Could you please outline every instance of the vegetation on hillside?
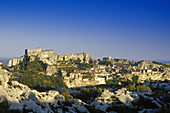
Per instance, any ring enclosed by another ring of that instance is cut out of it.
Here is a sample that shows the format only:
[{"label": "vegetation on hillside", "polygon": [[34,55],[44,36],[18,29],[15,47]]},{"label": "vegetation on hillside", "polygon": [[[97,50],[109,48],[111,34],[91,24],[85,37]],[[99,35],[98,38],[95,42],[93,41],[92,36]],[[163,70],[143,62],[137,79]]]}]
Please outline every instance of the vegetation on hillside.
[{"label": "vegetation on hillside", "polygon": [[144,91],[150,91],[151,92],[152,91],[149,86],[141,85],[136,86],[134,85],[133,85],[126,86],[127,90],[130,91],[135,91],[139,92]]},{"label": "vegetation on hillside", "polygon": [[89,63],[80,62],[82,61],[78,58],[78,59],[73,62],[76,64],[77,64],[79,70],[85,70],[89,68],[92,68],[93,66],[93,62],[91,58],[89,61]]},{"label": "vegetation on hillside", "polygon": [[104,65],[109,66],[107,65],[112,65],[111,61],[107,61],[105,60],[101,61],[100,58],[98,61],[100,62],[97,64],[102,65]]},{"label": "vegetation on hillside", "polygon": [[91,102],[89,101],[92,100],[98,96],[102,91],[102,89],[101,88],[93,87],[92,89],[88,88],[85,88],[79,92],[75,92],[72,94],[71,94],[74,98],[78,98],[87,103]]},{"label": "vegetation on hillside", "polygon": [[15,80],[16,80],[21,83],[26,85],[31,88],[35,89],[39,91],[44,91],[57,88],[65,88],[67,87],[60,76],[54,77],[45,75],[47,64],[45,64],[41,61],[40,61],[38,57],[33,61],[30,62],[29,57],[25,56],[23,62],[20,62],[19,66],[15,66],[14,69],[13,75],[15,75],[16,76],[12,79]]}]

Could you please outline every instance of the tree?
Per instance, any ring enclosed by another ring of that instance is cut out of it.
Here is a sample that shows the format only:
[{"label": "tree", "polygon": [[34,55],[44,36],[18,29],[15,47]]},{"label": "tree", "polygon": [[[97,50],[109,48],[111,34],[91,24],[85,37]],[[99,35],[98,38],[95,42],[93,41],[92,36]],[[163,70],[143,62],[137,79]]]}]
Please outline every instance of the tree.
[{"label": "tree", "polygon": [[93,61],[90,57],[89,62],[91,65],[93,62]]},{"label": "tree", "polygon": [[132,83],[135,84],[137,84],[139,77],[135,75],[133,75],[132,79]]},{"label": "tree", "polygon": [[65,57],[63,57],[63,61],[65,61]]},{"label": "tree", "polygon": [[64,96],[65,96],[66,99],[69,99],[73,97],[70,95],[70,91],[67,89],[63,89],[60,93]]},{"label": "tree", "polygon": [[36,63],[37,62],[41,61],[40,60],[40,59],[37,55],[35,58]]}]

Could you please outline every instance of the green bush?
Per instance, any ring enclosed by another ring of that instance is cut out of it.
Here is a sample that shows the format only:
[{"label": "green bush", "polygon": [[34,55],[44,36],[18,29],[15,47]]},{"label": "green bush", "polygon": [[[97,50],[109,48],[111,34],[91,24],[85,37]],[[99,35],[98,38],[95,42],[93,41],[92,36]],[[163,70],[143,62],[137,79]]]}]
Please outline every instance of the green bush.
[{"label": "green bush", "polygon": [[86,105],[85,106],[90,113],[106,113],[104,111],[96,109],[95,107]]},{"label": "green bush", "polygon": [[132,82],[133,84],[137,84],[138,82],[139,76],[133,75],[132,78]]},{"label": "green bush", "polygon": [[8,69],[8,67],[3,65],[2,63],[0,66],[1,67],[3,68],[1,69]]},{"label": "green bush", "polygon": [[114,80],[110,80],[106,81],[106,84],[109,85],[116,85],[120,82],[122,82],[121,79],[115,78],[112,79]]},{"label": "green bush", "polygon": [[43,91],[59,88],[65,88],[67,87],[65,83],[64,83],[62,78],[59,76],[55,77],[44,75],[32,75],[31,71],[29,75],[29,73],[23,73],[23,75],[21,77],[13,79],[16,80],[21,83],[26,85],[31,88],[35,89],[39,91]]},{"label": "green bush", "polygon": [[139,92],[147,90],[151,92],[152,90],[151,91],[150,87],[143,85],[142,86],[140,85],[136,87],[136,91]]},{"label": "green bush", "polygon": [[98,64],[100,65],[104,65],[109,66],[107,65],[112,65],[111,61],[102,61],[100,59]]},{"label": "green bush", "polygon": [[166,101],[170,103],[170,91],[168,91],[165,96],[166,100]]},{"label": "green bush", "polygon": [[78,98],[87,103],[89,103],[91,99],[93,99],[97,97],[100,92],[101,94],[102,90],[101,88],[93,87],[92,89],[86,88],[84,88],[84,89],[79,92],[81,93],[77,92],[76,94],[76,92],[71,95],[75,98]]},{"label": "green bush", "polygon": [[65,99],[69,99],[73,97],[70,95],[70,91],[67,89],[65,89],[60,92],[65,98]]},{"label": "green bush", "polygon": [[0,102],[0,113],[21,113],[21,111],[17,109],[10,110],[10,106],[8,102],[8,101],[5,100],[5,101]]},{"label": "green bush", "polygon": [[126,86],[127,90],[130,91],[134,91],[141,92],[147,90],[145,91],[150,91],[151,92],[152,91],[149,86],[141,85],[136,86],[136,88],[134,85],[133,85]]},{"label": "green bush", "polygon": [[133,108],[126,106],[111,106],[113,107],[108,107],[106,111],[108,112],[113,111],[117,112],[118,113],[138,113],[138,111],[134,108]]},{"label": "green bush", "polygon": [[122,74],[123,75],[130,73],[130,71],[125,69],[121,69],[120,71]]},{"label": "green bush", "polygon": [[132,101],[132,104],[139,107],[139,108],[152,109],[158,108],[158,107],[154,102],[153,104],[152,100],[145,98],[141,96],[140,97],[138,100],[136,99]]},{"label": "green bush", "polygon": [[61,70],[66,71],[68,73],[75,72],[73,71],[79,69],[76,67],[61,67],[63,68],[58,68],[59,71],[57,72],[61,73]]},{"label": "green bush", "polygon": [[136,91],[136,87],[134,85],[130,85],[125,88],[129,91]]},{"label": "green bush", "polygon": [[170,113],[170,106],[166,105],[163,105],[160,111],[156,112],[157,113]]},{"label": "green bush", "polygon": [[9,107],[10,107],[7,101],[4,101],[0,103],[0,109],[1,113],[10,113],[10,111]]},{"label": "green bush", "polygon": [[78,65],[79,70],[85,70],[89,68],[92,68],[93,66],[93,64],[83,63],[82,63]]},{"label": "green bush", "polygon": [[164,65],[162,63],[154,61],[152,61],[152,63],[160,65]]},{"label": "green bush", "polygon": [[0,85],[2,85],[2,81],[0,79]]}]

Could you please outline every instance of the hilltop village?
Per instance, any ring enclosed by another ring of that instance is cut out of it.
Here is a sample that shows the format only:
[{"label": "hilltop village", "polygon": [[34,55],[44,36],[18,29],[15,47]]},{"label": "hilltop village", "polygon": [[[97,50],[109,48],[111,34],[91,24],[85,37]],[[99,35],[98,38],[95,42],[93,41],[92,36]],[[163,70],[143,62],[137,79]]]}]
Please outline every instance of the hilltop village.
[{"label": "hilltop village", "polygon": [[18,65],[22,61],[24,61],[24,56],[28,56],[30,60],[30,61],[34,61],[38,56],[43,63],[47,64],[46,71],[46,75],[51,76],[62,76],[64,80],[68,87],[76,87],[93,85],[106,84],[107,79],[108,80],[113,80],[114,78],[118,78],[122,80],[123,81],[132,80],[133,75],[134,76],[138,76],[138,82],[143,83],[144,81],[155,80],[170,80],[170,70],[167,65],[163,65],[156,62],[140,61],[139,62],[129,61],[125,59],[113,59],[110,57],[106,57],[101,60],[100,59],[96,60],[95,60],[91,57],[89,53],[86,52],[77,54],[71,54],[67,53],[63,55],[60,55],[55,53],[54,54],[52,50],[43,50],[40,48],[36,49],[26,49],[25,51],[25,55],[21,56],[19,59],[15,59],[15,58],[9,61],[8,66],[10,67]]},{"label": "hilltop village", "polygon": [[55,53],[51,50],[43,50],[40,48],[35,49],[26,49],[25,54],[18,59],[14,58],[10,60],[7,66],[4,66],[0,61],[0,111],[3,113],[79,113],[83,112],[84,113],[166,113],[170,112],[170,68],[170,64],[164,64],[153,61],[131,61],[124,59],[113,59],[110,57],[105,57],[102,59],[95,60],[89,53],[85,52],[76,54],[68,53],[62,55]]}]

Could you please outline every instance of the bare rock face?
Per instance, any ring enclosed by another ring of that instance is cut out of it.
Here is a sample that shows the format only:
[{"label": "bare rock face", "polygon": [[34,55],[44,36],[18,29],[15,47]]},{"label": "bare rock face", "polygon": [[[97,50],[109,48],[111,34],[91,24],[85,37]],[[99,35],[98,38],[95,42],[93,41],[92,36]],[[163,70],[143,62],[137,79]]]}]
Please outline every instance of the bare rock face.
[{"label": "bare rock face", "polygon": [[48,65],[50,66],[47,66],[46,73],[47,75],[51,76],[55,74],[58,70],[57,70],[56,66],[52,65],[53,66]]},{"label": "bare rock face", "polygon": [[118,96],[122,94],[123,92],[124,94],[127,89],[125,88],[123,88],[116,91],[116,96]]},{"label": "bare rock face", "polygon": [[12,66],[18,65],[19,63],[19,59],[14,58],[10,60],[7,66],[11,67]]},{"label": "bare rock face", "polygon": [[[37,56],[41,59],[40,60],[49,65],[53,65],[57,64],[57,61],[67,60],[74,59],[72,60],[77,60],[78,58],[82,61],[80,62],[88,63],[90,59],[94,60],[93,59],[90,55],[90,54],[86,52],[82,53],[75,54],[69,53],[64,54],[66,55],[60,55],[56,53],[52,53],[54,52],[51,50],[43,50],[40,48],[36,48],[38,49],[26,49],[25,51],[25,55],[28,55],[30,57],[31,61],[35,60],[36,55]],[[20,57],[22,58],[17,59],[15,58],[9,61],[8,65],[6,65],[10,67],[13,66],[18,65],[20,61],[23,61],[24,56],[24,55]]]},{"label": "bare rock face", "polygon": [[64,81],[69,88],[78,87],[86,86],[90,86],[102,84],[106,84],[105,79],[106,78],[99,78],[96,80],[90,80],[87,78],[88,79],[83,79],[77,78],[73,80],[70,81],[69,78],[68,80],[66,76],[64,79]]},{"label": "bare rock face", "polygon": [[132,103],[130,102],[134,100],[131,96],[130,97],[129,90],[128,92],[126,88],[121,88],[123,89],[120,89],[116,91],[116,95],[115,95],[117,99],[118,97],[119,101],[127,105]]},{"label": "bare rock face", "polygon": [[38,55],[42,50],[41,48],[36,48],[38,49],[27,49],[25,50],[25,54],[27,54],[29,56],[33,55],[34,56]]},{"label": "bare rock face", "polygon": [[64,56],[65,60],[70,60],[71,59],[75,60],[79,59],[82,61],[80,62],[89,63],[90,57],[93,61],[93,59],[88,52],[83,52],[85,53],[74,54],[70,53],[66,53]]},{"label": "bare rock face", "polygon": [[[21,84],[16,81],[12,81],[11,84],[6,83],[8,82],[10,77],[10,73],[5,70],[0,69],[0,82],[1,80],[0,89],[0,96],[1,100],[7,100],[10,104],[10,109],[18,109],[22,110],[24,108],[22,107],[27,107],[27,109],[30,109],[34,111],[35,112],[39,112],[43,113],[51,112],[51,108],[50,110],[48,103],[53,103],[56,107],[58,100],[54,99],[55,96],[62,96],[63,98],[63,102],[65,99],[64,100],[64,96],[61,95],[56,91],[42,92],[42,93],[35,91],[37,90],[32,90],[28,87],[25,85]],[[42,108],[43,105],[46,108]],[[62,100],[61,98],[60,100]]]},{"label": "bare rock face", "polygon": [[21,57],[17,59],[18,58],[14,58],[10,60],[9,61],[7,65],[9,67],[17,65],[21,62],[19,61],[23,61],[24,56],[21,56]]},{"label": "bare rock face", "polygon": [[[135,100],[130,96],[129,91],[128,93],[126,92],[125,94],[126,88],[123,88],[121,89],[116,90],[118,91],[112,92],[107,89],[104,90],[99,97],[95,98],[95,100],[89,104],[91,105],[95,105],[95,108],[98,109],[102,110],[103,111],[107,111],[105,110],[109,107],[112,107],[112,104],[113,106],[118,104],[119,104],[118,100],[119,101],[124,104],[124,105],[129,106],[131,105],[131,101]],[[113,104],[114,103],[114,105]]]},{"label": "bare rock face", "polygon": [[[63,110],[63,106],[67,107],[68,108],[68,112],[72,112],[76,111],[75,108],[76,108],[81,111],[89,113],[89,112],[84,105],[86,104],[81,101],[82,100],[76,99],[65,100],[65,97],[62,95],[57,91],[49,90],[51,91],[45,92],[39,92],[35,90],[31,90],[28,86],[18,83],[20,82],[15,81],[11,81],[10,85],[8,82],[11,74],[5,70],[4,69],[0,69],[0,101],[7,100],[10,106],[10,109],[18,109],[22,111],[24,107],[24,109],[32,110],[33,112],[40,113],[49,113],[60,112],[64,112]],[[66,101],[72,103],[72,106],[70,107],[64,105],[64,104]]]},{"label": "bare rock face", "polygon": [[103,93],[101,94],[101,98],[102,98],[106,99],[111,98],[112,95],[113,97],[114,93],[109,91],[110,90],[105,89]]},{"label": "bare rock face", "polygon": [[3,63],[1,61],[0,63],[0,69],[2,69],[2,67]]},{"label": "bare rock face", "polygon": [[131,102],[135,99],[132,98],[128,92],[128,90],[125,94],[123,91],[120,95],[116,96],[119,100],[121,102],[127,105],[130,104],[131,104]]},{"label": "bare rock face", "polygon": [[8,71],[4,69],[0,69],[0,85],[5,88],[7,87],[7,83],[9,80],[11,73],[7,72]]}]

